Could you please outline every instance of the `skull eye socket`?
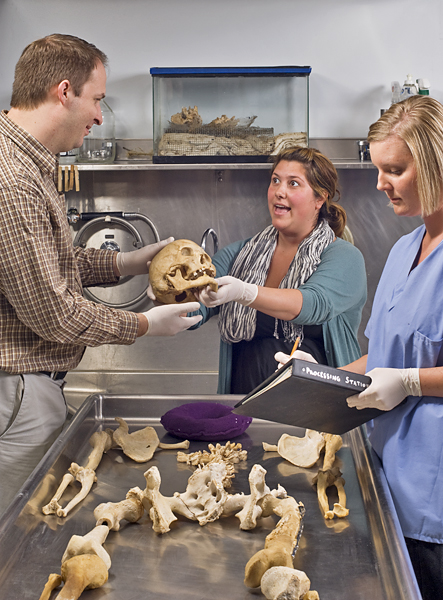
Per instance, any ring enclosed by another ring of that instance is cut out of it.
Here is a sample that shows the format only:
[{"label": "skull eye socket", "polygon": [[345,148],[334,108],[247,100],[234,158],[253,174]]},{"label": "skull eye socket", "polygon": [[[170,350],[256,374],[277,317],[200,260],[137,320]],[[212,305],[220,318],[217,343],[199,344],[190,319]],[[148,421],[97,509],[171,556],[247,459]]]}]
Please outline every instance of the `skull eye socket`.
[{"label": "skull eye socket", "polygon": [[187,247],[183,247],[181,250],[181,254],[184,256],[192,256],[194,253],[192,249],[193,248]]}]

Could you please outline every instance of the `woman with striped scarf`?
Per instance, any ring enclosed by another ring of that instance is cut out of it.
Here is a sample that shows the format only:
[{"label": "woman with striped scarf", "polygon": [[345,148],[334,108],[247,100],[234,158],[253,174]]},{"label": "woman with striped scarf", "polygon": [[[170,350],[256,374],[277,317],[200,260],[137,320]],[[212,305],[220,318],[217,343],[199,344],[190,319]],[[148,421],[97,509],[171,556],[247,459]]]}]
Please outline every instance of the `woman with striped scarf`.
[{"label": "woman with striped scarf", "polygon": [[340,238],[345,229],[346,212],[333,200],[338,193],[338,174],[331,162],[314,148],[295,147],[278,155],[274,161],[268,193],[268,203],[272,224],[250,239],[232,244],[219,251],[212,259],[217,271],[219,288],[216,293],[207,288],[199,292],[203,319],[199,326],[218,313],[221,339],[218,393],[247,394],[275,371],[274,354],[279,351],[289,353],[297,337],[301,338],[300,350],[313,356],[318,362],[336,367],[347,364],[361,355],[357,335],[367,291],[365,267],[362,253],[350,243]]}]

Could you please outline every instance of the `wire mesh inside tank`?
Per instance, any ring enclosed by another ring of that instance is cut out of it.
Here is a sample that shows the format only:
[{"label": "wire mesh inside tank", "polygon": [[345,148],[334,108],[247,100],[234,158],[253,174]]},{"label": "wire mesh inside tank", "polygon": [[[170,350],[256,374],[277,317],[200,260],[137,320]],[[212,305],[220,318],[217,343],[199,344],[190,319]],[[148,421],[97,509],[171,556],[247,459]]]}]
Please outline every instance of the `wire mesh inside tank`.
[{"label": "wire mesh inside tank", "polygon": [[203,126],[183,129],[185,128],[175,125],[166,129],[159,143],[159,154],[165,156],[216,156],[267,155],[271,154],[274,147],[274,128],[248,127],[215,127]]}]

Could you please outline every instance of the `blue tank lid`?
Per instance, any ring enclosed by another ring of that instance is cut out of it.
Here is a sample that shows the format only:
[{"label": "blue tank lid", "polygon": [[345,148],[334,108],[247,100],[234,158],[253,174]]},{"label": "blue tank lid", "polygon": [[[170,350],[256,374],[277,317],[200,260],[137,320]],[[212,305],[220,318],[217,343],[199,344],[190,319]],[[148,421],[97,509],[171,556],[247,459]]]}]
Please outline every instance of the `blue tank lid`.
[{"label": "blue tank lid", "polygon": [[309,75],[311,72],[311,66],[275,66],[273,67],[189,67],[167,68],[152,67],[149,73],[153,76],[244,76],[265,75],[274,76],[279,75],[283,76],[300,75]]}]

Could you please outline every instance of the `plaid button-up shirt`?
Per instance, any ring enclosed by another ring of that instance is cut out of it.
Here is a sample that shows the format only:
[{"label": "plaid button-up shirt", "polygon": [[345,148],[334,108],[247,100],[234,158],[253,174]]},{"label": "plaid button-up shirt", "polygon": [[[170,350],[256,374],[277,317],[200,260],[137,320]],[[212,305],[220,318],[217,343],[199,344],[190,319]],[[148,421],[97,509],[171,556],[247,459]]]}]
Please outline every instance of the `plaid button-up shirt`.
[{"label": "plaid button-up shirt", "polygon": [[0,370],[12,373],[25,373],[41,371],[66,371],[76,367],[82,356],[85,347],[106,344],[132,344],[137,337],[138,317],[130,311],[117,310],[86,300],[81,293],[84,286],[118,282],[113,270],[113,251],[103,250],[74,248],[67,219],[64,195],[58,193],[56,185],[57,158],[36,139],[14,123],[2,112],[0,116]]}]

